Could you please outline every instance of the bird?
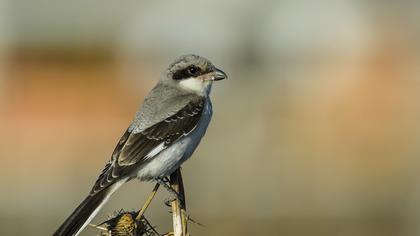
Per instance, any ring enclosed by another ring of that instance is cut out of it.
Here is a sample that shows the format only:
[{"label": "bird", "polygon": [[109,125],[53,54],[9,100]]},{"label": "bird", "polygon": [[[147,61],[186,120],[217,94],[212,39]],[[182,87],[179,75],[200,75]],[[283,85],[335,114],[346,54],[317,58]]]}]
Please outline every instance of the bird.
[{"label": "bird", "polygon": [[151,90],[136,113],[134,119],[120,139],[115,148],[110,159],[107,163],[97,179],[88,195],[55,232],[53,236],[69,236],[78,235],[89,223],[111,196],[120,186],[129,181],[135,179],[142,181],[161,181],[178,169],[194,152],[206,132],[212,116],[212,103],[210,97],[213,82],[227,79],[227,74],[212,64],[210,60],[194,54],[187,54],[177,58],[165,69],[157,83]]}]

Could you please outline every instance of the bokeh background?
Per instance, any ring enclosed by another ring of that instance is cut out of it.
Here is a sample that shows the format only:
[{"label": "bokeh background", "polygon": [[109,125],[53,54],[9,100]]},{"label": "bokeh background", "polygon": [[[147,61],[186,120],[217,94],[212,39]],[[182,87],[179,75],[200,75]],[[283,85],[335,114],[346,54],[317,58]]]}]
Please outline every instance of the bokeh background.
[{"label": "bokeh background", "polygon": [[[50,235],[85,196],[113,150],[114,146],[132,119],[143,98],[156,82],[163,70],[177,56],[188,53],[197,53],[210,59],[229,74],[230,79],[216,84],[213,90],[214,118],[200,147],[183,169],[189,211],[192,218],[207,226],[190,225],[191,235],[216,235],[411,236],[420,235],[420,51],[420,1],[414,1],[208,1],[108,1],[0,0],[0,7],[0,228],[3,235]],[[122,208],[130,210],[140,207],[153,186],[133,181],[118,191],[93,222],[102,222],[111,212]],[[162,190],[146,214],[161,233],[171,229],[171,216],[162,202],[168,195]],[[81,235],[96,235],[96,230],[87,229]]]}]

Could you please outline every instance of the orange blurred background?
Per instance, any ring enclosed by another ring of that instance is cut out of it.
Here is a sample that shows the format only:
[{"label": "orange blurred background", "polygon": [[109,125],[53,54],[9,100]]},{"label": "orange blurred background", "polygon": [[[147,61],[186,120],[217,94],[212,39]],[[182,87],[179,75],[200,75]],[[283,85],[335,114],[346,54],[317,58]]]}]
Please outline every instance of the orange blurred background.
[{"label": "orange blurred background", "polygon": [[[218,83],[213,88],[214,115],[206,137],[192,158],[182,167],[190,216],[207,227],[190,224],[191,235],[277,235],[404,236],[419,235],[420,205],[420,125],[420,34],[419,19],[420,4],[414,1],[393,2],[389,1],[269,1],[264,4],[258,1],[200,3],[195,1],[54,1],[50,0],[30,1],[0,0],[0,152],[1,164],[0,225],[3,235],[50,235],[86,195],[148,91],[153,87],[165,67],[178,55],[194,52],[208,58],[229,74],[229,80]],[[132,181],[117,192],[93,222],[100,223],[113,211],[123,208],[128,210],[140,208],[153,184]],[[171,229],[171,217],[163,203],[168,194],[162,190],[146,214],[161,234]],[[96,235],[96,230],[86,229],[81,235]]]}]

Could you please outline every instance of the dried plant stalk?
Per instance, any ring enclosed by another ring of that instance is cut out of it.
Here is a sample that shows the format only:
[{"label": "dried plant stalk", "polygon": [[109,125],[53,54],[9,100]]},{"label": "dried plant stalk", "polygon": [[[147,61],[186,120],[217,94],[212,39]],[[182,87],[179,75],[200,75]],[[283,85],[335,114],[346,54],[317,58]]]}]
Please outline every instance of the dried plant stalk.
[{"label": "dried plant stalk", "polygon": [[[106,227],[106,226],[90,224],[93,227],[102,230],[101,235],[107,235],[111,234],[122,235],[159,235],[154,228],[143,215],[146,210],[154,198],[161,184],[157,183],[143,206],[138,213],[134,212],[127,212],[121,211],[109,220],[103,223],[107,223],[111,228]],[[186,213],[185,194],[181,172],[179,167],[170,177],[170,186],[182,199],[177,198],[171,202],[173,225],[173,231],[164,235],[177,236],[190,236],[187,231],[187,223],[189,219]],[[128,224],[126,219],[130,218],[132,220],[128,223],[134,223],[137,225]],[[142,223],[139,228],[136,223]],[[139,231],[136,229],[144,229],[146,231]],[[129,215],[131,217],[125,217]],[[113,223],[115,223],[115,228]]]},{"label": "dried plant stalk", "polygon": [[175,200],[171,202],[173,222],[173,232],[174,236],[188,236],[187,229],[186,204],[185,203],[185,195],[181,172],[180,168],[178,168],[170,177],[170,182],[171,186],[179,195],[183,197],[182,202],[178,199]]},{"label": "dried plant stalk", "polygon": [[148,198],[141,209],[136,217],[136,220],[140,220],[142,216],[146,210],[148,206],[149,206],[156,194],[159,188],[160,184],[158,183],[157,183],[154,188],[152,192],[149,196]]}]

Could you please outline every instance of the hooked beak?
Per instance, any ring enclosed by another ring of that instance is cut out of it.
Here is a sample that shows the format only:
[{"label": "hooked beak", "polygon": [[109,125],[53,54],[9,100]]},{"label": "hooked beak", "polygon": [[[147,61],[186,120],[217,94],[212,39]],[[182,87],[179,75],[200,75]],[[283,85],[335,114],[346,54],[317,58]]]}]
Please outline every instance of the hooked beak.
[{"label": "hooked beak", "polygon": [[213,71],[212,80],[215,81],[226,79],[228,78],[227,74],[221,70],[216,68],[214,72]]}]

